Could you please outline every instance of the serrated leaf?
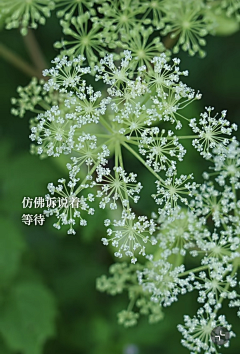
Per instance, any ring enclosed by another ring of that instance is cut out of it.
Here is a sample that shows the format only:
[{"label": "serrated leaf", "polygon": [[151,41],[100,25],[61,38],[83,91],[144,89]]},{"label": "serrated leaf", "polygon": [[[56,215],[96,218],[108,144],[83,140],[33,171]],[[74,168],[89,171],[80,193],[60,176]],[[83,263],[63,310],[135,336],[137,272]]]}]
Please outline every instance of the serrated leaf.
[{"label": "serrated leaf", "polygon": [[39,282],[34,282],[30,283],[25,281],[16,284],[12,289],[1,310],[0,323],[0,331],[9,348],[16,351],[19,351],[23,354],[42,354],[42,352],[45,341],[55,333],[55,328],[54,321],[56,313],[56,308],[53,296],[45,286]]},{"label": "serrated leaf", "polygon": [[12,280],[18,271],[22,253],[25,248],[25,244],[23,239],[20,233],[13,223],[6,219],[0,218],[0,227],[1,231],[0,244],[0,286],[5,285]]}]

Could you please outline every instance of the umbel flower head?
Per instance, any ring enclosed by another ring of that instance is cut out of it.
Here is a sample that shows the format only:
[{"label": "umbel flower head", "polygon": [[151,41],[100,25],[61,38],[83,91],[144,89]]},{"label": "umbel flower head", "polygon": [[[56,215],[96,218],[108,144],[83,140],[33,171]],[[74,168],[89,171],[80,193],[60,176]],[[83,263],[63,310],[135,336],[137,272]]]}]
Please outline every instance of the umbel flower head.
[{"label": "umbel flower head", "polygon": [[209,27],[204,15],[204,7],[203,2],[196,0],[192,0],[187,2],[183,0],[170,4],[167,1],[165,6],[167,17],[166,15],[167,22],[166,26],[163,28],[162,33],[164,34],[171,33],[171,38],[178,38],[177,42],[173,50],[176,54],[178,52],[180,47],[191,55],[193,55],[198,52],[202,58],[206,54],[202,48],[202,47],[206,45],[206,41],[203,37],[207,35]]},{"label": "umbel flower head", "polygon": [[[199,122],[183,115],[184,108],[196,99],[200,99],[201,95],[182,82],[181,78],[188,75],[188,71],[181,71],[179,67],[180,60],[176,58],[170,63],[166,55],[162,54],[158,57],[154,57],[150,67],[144,65],[135,72],[134,59],[130,51],[124,51],[119,65],[112,54],[105,56],[93,69],[86,65],[86,59],[81,55],[73,59],[63,56],[53,60],[54,67],[44,70],[44,75],[50,77],[47,83],[38,85],[34,82],[27,90],[20,89],[21,100],[14,99],[14,103],[22,108],[16,110],[21,116],[26,109],[35,110],[35,104],[48,108],[31,120],[31,141],[38,143],[31,150],[41,156],[49,156],[58,157],[62,154],[69,155],[69,161],[67,165],[70,180],[69,187],[75,188],[74,197],[87,188],[91,189],[90,195],[95,196],[101,209],[107,208],[111,210],[120,209],[119,219],[110,217],[105,223],[108,228],[108,237],[103,237],[103,244],[112,244],[116,249],[115,255],[120,258],[124,254],[131,257],[132,263],[136,261],[136,252],[142,255],[146,255],[145,243],[156,243],[153,234],[155,230],[153,221],[146,216],[136,216],[133,209],[140,197],[141,191],[144,187],[134,171],[127,171],[125,164],[125,151],[127,151],[153,175],[156,181],[157,191],[153,196],[158,208],[158,214],[163,218],[170,218],[173,222],[183,206],[188,206],[190,200],[196,192],[197,183],[191,180],[193,175],[178,175],[178,165],[183,159],[186,151],[179,138],[179,130],[188,122],[196,135],[191,137],[195,146],[202,146],[204,139],[210,140],[208,123],[210,127],[221,126],[216,140],[213,132],[210,138],[215,142],[206,144],[208,154],[220,143],[223,149],[228,141],[223,135],[229,135],[235,126],[229,127],[226,118],[218,120],[204,114]],[[68,223],[67,215],[70,215],[72,231],[75,223],[74,219],[79,217],[79,213],[53,210],[59,218],[58,225]],[[91,77],[91,86],[88,82],[92,74],[97,82],[101,81],[105,88],[104,92],[95,89],[95,85]],[[78,206],[93,215],[93,209],[85,205],[86,199],[81,199],[84,203]],[[114,154],[114,165],[111,170],[108,166],[108,160]],[[34,98],[31,105],[25,96],[29,92]],[[80,173],[83,182],[79,183]],[[52,215],[50,209],[46,215]],[[56,187],[52,192],[58,192]]]},{"label": "umbel flower head", "polygon": [[106,54],[114,53],[117,59],[117,53],[123,49],[131,50],[135,59],[133,65],[137,68],[143,65],[150,66],[151,60],[162,52],[171,52],[165,49],[171,47],[174,53],[178,52],[180,48],[192,55],[198,54],[202,57],[206,54],[203,49],[206,44],[206,34],[215,34],[215,29],[221,29],[221,19],[230,17],[233,25],[233,31],[237,31],[240,17],[240,9],[239,0],[205,0],[181,0],[177,1],[165,0],[153,0],[149,1],[133,0],[118,0],[112,1],[90,0],[2,0],[0,4],[0,17],[5,24],[7,29],[20,28],[22,34],[26,35],[29,28],[36,28],[39,23],[44,25],[46,17],[50,17],[52,10],[57,9],[56,14],[63,29],[64,37],[55,43],[56,47],[62,50],[62,55],[66,54],[71,56],[80,54],[86,56],[89,65],[93,66]]},{"label": "umbel flower head", "polygon": [[45,25],[46,17],[50,17],[51,10],[53,10],[55,6],[54,1],[48,0],[1,0],[0,7],[0,17],[6,17],[6,28],[9,29],[21,27],[21,35],[26,35],[28,31],[28,26],[34,29],[38,27],[38,23]]},{"label": "umbel flower head", "polygon": [[160,259],[160,260],[153,262],[152,266],[143,270],[143,272],[138,272],[138,281],[142,286],[143,290],[151,294],[151,301],[158,303],[164,306],[164,307],[169,306],[174,302],[178,300],[177,296],[180,294],[184,294],[188,291],[192,291],[192,287],[189,282],[189,278],[183,279],[178,276],[184,272],[184,265],[179,266],[174,268],[172,264],[166,261],[166,259]]},{"label": "umbel flower head", "polygon": [[[129,299],[129,304],[126,310],[123,310],[118,313],[118,322],[125,327],[130,327],[136,325],[137,322],[140,314],[148,317],[149,323],[151,324],[159,322],[163,319],[163,315],[161,307],[157,304],[153,302],[149,301],[149,296],[148,292],[144,292],[142,288],[137,284],[137,272],[142,270],[143,266],[138,263],[136,264],[128,264],[124,262],[112,264],[109,269],[110,277],[108,278],[104,275],[97,279],[96,286],[98,290],[102,292],[104,291],[111,295],[121,294],[123,291],[127,291]],[[140,313],[137,312],[137,309]]]},{"label": "umbel flower head", "polygon": [[[124,260],[130,258],[131,263],[129,268],[123,264],[111,268],[112,278],[101,277],[98,281],[98,289],[113,294],[128,290],[130,305],[118,314],[119,323],[127,327],[136,325],[140,313],[148,315],[151,324],[162,319],[162,307],[169,306],[181,296],[189,292],[196,292],[197,301],[203,306],[193,318],[185,316],[185,324],[178,327],[184,338],[182,344],[195,353],[214,353],[214,347],[209,338],[214,326],[221,325],[231,329],[224,316],[218,313],[224,300],[231,307],[239,307],[239,296],[236,290],[236,276],[240,254],[239,227],[240,223],[238,195],[239,185],[239,144],[232,134],[238,127],[226,120],[226,110],[219,116],[211,114],[213,110],[210,106],[197,118],[187,117],[183,108],[202,97],[200,93],[187,86],[182,80],[189,72],[180,70],[180,59],[174,58],[171,63],[165,53],[152,59],[150,63],[137,67],[131,52],[127,50],[120,54],[121,60],[117,62],[113,54],[108,54],[93,66],[87,66],[87,61],[82,54],[72,59],[64,55],[53,60],[53,67],[44,71],[44,75],[50,79],[46,83],[34,81],[26,88],[19,89],[20,99],[12,100],[16,107],[14,113],[21,116],[28,110],[37,115],[31,121],[30,139],[36,143],[32,151],[43,157],[49,156],[57,158],[63,154],[69,159],[66,165],[70,180],[60,179],[57,185],[49,182],[47,199],[48,207],[44,214],[48,216],[56,215],[57,221],[53,224],[57,229],[68,226],[68,234],[76,234],[75,226],[87,226],[87,222],[97,207],[107,213],[104,222],[106,232],[101,239],[104,245],[109,245],[115,257]],[[184,174],[179,172],[179,166],[186,157],[185,139],[190,140],[201,158],[213,163],[208,172],[204,172],[204,182],[197,184],[194,180],[194,173]],[[148,184],[144,182],[135,164],[140,164],[155,179],[156,191],[152,196],[155,207],[155,215],[138,215],[136,207],[143,189],[148,190]],[[185,260],[192,256],[200,265],[188,270]],[[190,127],[194,135],[181,135],[181,130],[188,131]],[[136,162],[129,165],[126,160],[130,155]],[[98,88],[99,83],[103,86],[101,92]]]},{"label": "umbel flower head", "polygon": [[[82,195],[78,198],[79,193],[87,187],[83,182],[81,185],[81,187],[74,191],[74,187],[79,180],[75,178],[78,171],[77,169],[74,174],[71,175],[71,179],[66,186],[66,182],[63,178],[58,180],[59,184],[55,187],[52,182],[48,184],[48,189],[51,195],[54,195],[54,193],[62,197],[59,199],[55,198],[51,198],[49,194],[46,197],[46,201],[49,201],[49,209],[44,211],[46,216],[55,215],[57,216],[58,220],[54,225],[57,229],[61,229],[61,225],[70,225],[68,232],[68,234],[76,234],[72,226],[76,223],[76,219],[79,219],[79,224],[84,227],[87,223],[85,219],[82,216],[81,212],[86,211],[90,214],[94,214],[94,209],[89,206],[89,202],[91,202],[94,200],[94,196],[91,194],[89,194],[85,197]],[[67,189],[70,188],[70,190]]]},{"label": "umbel flower head", "polygon": [[109,227],[107,231],[108,238],[102,238],[103,245],[107,245],[110,243],[119,250],[113,254],[118,258],[122,258],[123,254],[127,256],[131,257],[131,263],[136,263],[137,259],[135,256],[136,251],[140,255],[146,256],[145,248],[145,244],[150,241],[152,245],[156,245],[156,239],[151,236],[155,230],[155,225],[152,219],[148,220],[146,216],[139,216],[137,220],[135,214],[131,212],[132,211],[128,209],[123,212],[121,220],[113,220],[113,226],[111,226],[109,219],[105,220],[105,226]]},{"label": "umbel flower head", "polygon": [[76,13],[80,15],[87,11],[85,10],[90,10],[92,14],[95,14],[95,12],[92,8],[94,4],[97,1],[93,0],[89,1],[90,0],[55,0],[56,8],[58,9],[57,16],[59,17],[63,17],[65,20],[70,21],[74,14]]},{"label": "umbel flower head", "polygon": [[231,125],[229,121],[225,119],[227,111],[222,111],[220,119],[216,119],[217,115],[211,118],[211,112],[215,109],[212,107],[206,107],[206,112],[201,114],[201,118],[199,122],[200,127],[200,129],[196,123],[196,119],[192,119],[190,122],[190,126],[195,134],[199,132],[198,139],[193,140],[193,146],[197,148],[201,155],[208,159],[212,157],[212,154],[210,153],[210,149],[220,145],[224,145],[225,146],[229,144],[229,139],[225,135],[231,136],[232,132],[237,130],[237,125],[233,124]]},{"label": "umbel flower head", "polygon": [[184,317],[185,326],[179,324],[178,329],[182,334],[184,338],[181,343],[192,352],[199,353],[203,351],[207,354],[216,353],[216,348],[214,344],[211,339],[211,332],[215,327],[220,326],[227,328],[230,333],[230,337],[236,336],[231,330],[231,325],[229,325],[224,315],[219,316],[214,312],[212,310],[210,306],[206,303],[203,308],[200,308],[197,313],[197,315],[192,318],[186,314]]},{"label": "umbel flower head", "polygon": [[55,42],[55,48],[62,48],[62,54],[66,54],[70,56],[84,55],[87,59],[88,63],[92,66],[98,61],[98,56],[102,57],[107,54],[106,45],[106,41],[104,35],[101,33],[99,24],[92,23],[90,19],[90,13],[86,12],[86,13],[80,16],[76,17],[72,17],[70,22],[63,20],[60,22],[63,28],[63,33],[68,36],[69,40],[64,40],[60,42]]}]

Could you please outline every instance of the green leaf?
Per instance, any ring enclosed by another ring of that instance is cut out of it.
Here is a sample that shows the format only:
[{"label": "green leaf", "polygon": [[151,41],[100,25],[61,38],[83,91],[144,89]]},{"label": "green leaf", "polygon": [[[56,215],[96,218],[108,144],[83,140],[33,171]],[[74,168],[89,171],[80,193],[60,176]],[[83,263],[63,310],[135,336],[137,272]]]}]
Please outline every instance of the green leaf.
[{"label": "green leaf", "polygon": [[11,353],[13,352],[8,350],[10,349],[6,348],[5,344],[2,339],[1,337],[0,339],[0,353],[3,354],[13,354]]},{"label": "green leaf", "polygon": [[[20,211],[24,213],[27,210],[22,208],[22,201],[24,196],[33,198],[42,196],[43,198],[47,192],[47,185],[49,181],[54,180],[59,177],[59,173],[48,159],[40,161],[36,156],[33,156],[28,153],[18,154],[5,169],[5,175],[3,176],[2,195],[4,202],[1,206],[5,211],[12,211],[10,212]],[[38,208],[38,213],[42,212],[42,208]],[[19,224],[22,222],[19,219]]]},{"label": "green leaf", "polygon": [[14,224],[7,219],[0,218],[0,227],[2,236],[0,238],[0,287],[9,283],[16,274],[18,270],[20,264],[21,258],[22,253],[26,247],[23,239],[20,233]]},{"label": "green leaf", "polygon": [[10,349],[21,352],[21,354],[41,354],[45,341],[55,333],[54,321],[56,313],[56,309],[54,299],[51,293],[44,285],[39,282],[25,282],[17,283],[12,289],[1,310],[0,323],[0,331]]}]

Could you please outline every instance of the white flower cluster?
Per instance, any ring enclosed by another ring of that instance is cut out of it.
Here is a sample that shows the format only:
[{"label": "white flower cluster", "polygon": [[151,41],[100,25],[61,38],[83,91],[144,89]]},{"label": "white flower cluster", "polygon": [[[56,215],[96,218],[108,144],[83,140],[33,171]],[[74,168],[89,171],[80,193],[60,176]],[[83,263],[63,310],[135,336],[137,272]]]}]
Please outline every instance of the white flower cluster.
[{"label": "white flower cluster", "polygon": [[145,129],[142,133],[140,142],[139,147],[139,151],[142,155],[146,157],[146,164],[153,168],[155,172],[159,172],[162,170],[176,170],[176,158],[178,161],[182,161],[186,151],[182,144],[180,143],[178,139],[171,130],[168,130],[167,135],[165,129],[160,130],[157,126],[152,128]]},{"label": "white flower cluster", "polygon": [[197,148],[197,149],[204,158],[209,159],[213,156],[210,152],[210,149],[223,145],[225,146],[229,144],[229,139],[224,136],[225,135],[231,136],[233,130],[236,131],[238,126],[235,124],[230,125],[230,122],[226,119],[225,119],[227,111],[222,111],[220,119],[216,119],[217,115],[215,117],[211,117],[211,112],[215,109],[212,107],[206,107],[207,112],[201,113],[201,118],[197,124],[196,120],[195,118],[190,121],[190,127],[192,128],[193,132],[197,134],[198,138],[193,140],[193,146]]},{"label": "white flower cluster", "polygon": [[[151,301],[158,303],[164,306],[170,306],[173,302],[178,300],[177,296],[180,294],[184,294],[194,289],[190,282],[188,278],[182,279],[178,275],[184,272],[184,265],[179,266],[175,267],[164,259],[159,260],[154,262],[152,266],[143,270],[143,272],[139,272],[138,281],[142,286],[143,290],[149,292],[151,295]],[[146,279],[146,281],[143,280]]]},{"label": "white flower cluster", "polygon": [[[76,127],[76,125],[71,123],[72,114],[63,114],[57,105],[52,107],[52,108],[44,113],[39,114],[36,119],[39,124],[32,126],[30,138],[32,141],[36,141],[39,146],[37,149],[37,153],[40,155],[45,153],[49,156],[59,157],[61,153],[67,154],[71,153],[74,145],[73,139]],[[31,122],[34,124],[34,121]]]},{"label": "white flower cluster", "polygon": [[127,256],[131,256],[131,262],[134,263],[138,260],[135,256],[135,250],[141,255],[146,255],[145,250],[145,244],[150,241],[152,245],[155,245],[157,242],[155,238],[150,236],[155,232],[155,224],[152,219],[148,220],[146,216],[139,216],[136,222],[136,215],[130,210],[126,210],[128,211],[123,211],[121,220],[114,220],[112,224],[110,220],[106,219],[104,223],[107,228],[108,226],[107,232],[108,238],[102,238],[103,245],[108,245],[109,241],[113,246],[118,248],[118,251],[113,254],[117,257],[122,258],[123,253]]},{"label": "white flower cluster", "polygon": [[[92,69],[84,65],[85,59],[82,55],[70,60],[66,56],[53,60],[54,67],[44,71],[44,76],[51,76],[43,86],[45,94],[54,90],[61,98],[60,102],[37,116],[32,122],[30,139],[37,142],[36,151],[39,155],[59,157],[62,153],[70,155],[72,162],[67,164],[70,178],[70,188],[78,184],[80,173],[87,170],[87,175],[83,178],[85,183],[78,185],[76,196],[84,189],[90,188],[95,196],[100,199],[99,208],[122,209],[122,217],[114,225],[124,227],[124,233],[117,233],[119,239],[125,239],[124,243],[113,241],[114,247],[119,248],[114,254],[121,257],[123,251],[135,261],[134,252],[138,249],[141,254],[145,254],[145,241],[151,239],[152,227],[146,231],[153,222],[144,220],[143,226],[133,221],[135,217],[130,204],[138,202],[143,185],[136,180],[137,174],[126,170],[123,152],[127,150],[157,178],[157,193],[154,197],[162,212],[169,214],[180,204],[187,204],[187,199],[193,192],[196,184],[187,182],[192,176],[177,176],[177,161],[182,161],[186,151],[174,131],[180,129],[186,118],[179,112],[193,100],[201,98],[199,94],[180,81],[180,76],[186,76],[189,72],[179,70],[180,59],[174,59],[172,66],[168,62],[165,54],[152,60],[152,69],[141,66],[135,76],[131,66],[132,57],[131,52],[125,51],[119,67],[115,63],[112,55],[107,55]],[[106,88],[106,95],[94,90],[93,86],[87,84],[88,74],[93,74],[96,81],[102,81]],[[74,217],[80,217],[75,210],[68,218],[65,210],[57,223],[74,225]],[[113,151],[115,157],[113,169],[108,167],[109,158]],[[168,129],[155,126],[164,122],[170,125]],[[83,209],[93,211],[84,204]],[[139,153],[134,147],[139,147]]]},{"label": "white flower cluster", "polygon": [[236,335],[231,330],[231,325],[229,325],[224,315],[217,316],[215,312],[212,312],[210,307],[206,304],[203,308],[199,309],[197,316],[191,318],[187,315],[184,316],[185,326],[179,325],[178,328],[184,338],[181,343],[186,347],[192,352],[198,353],[203,352],[206,354],[217,353],[216,348],[211,339],[211,333],[214,328],[218,326],[222,326],[226,328],[230,333],[230,338]]},{"label": "white flower cluster", "polygon": [[[231,135],[238,127],[226,120],[226,111],[212,117],[213,107],[207,107],[206,112],[201,114],[199,119],[185,117],[184,108],[202,96],[180,80],[189,74],[179,68],[180,60],[175,58],[171,64],[164,53],[153,59],[150,66],[143,65],[134,73],[131,63],[133,59],[130,51],[124,51],[120,65],[115,64],[113,55],[107,55],[93,68],[85,66],[83,56],[70,60],[66,57],[54,59],[54,67],[43,72],[51,78],[44,84],[44,97],[50,102],[54,90],[54,104],[32,120],[30,139],[37,142],[37,154],[57,157],[61,154],[69,155],[67,166],[70,182],[61,179],[58,186],[48,185],[49,193],[70,199],[78,197],[79,203],[49,209],[45,212],[47,216],[55,214],[58,220],[53,226],[69,225],[68,233],[75,234],[74,225],[87,225],[85,214],[93,215],[96,208],[105,209],[106,236],[102,238],[103,245],[109,245],[116,257],[123,259],[130,257],[133,268],[138,259],[146,259],[143,268],[136,268],[137,286],[144,295],[144,311],[148,311],[146,301],[150,302],[149,308],[169,306],[185,293],[195,291],[200,307],[196,317],[185,316],[185,325],[178,327],[185,339],[181,343],[195,353],[214,353],[210,338],[211,331],[218,324],[230,328],[223,315],[218,315],[224,299],[230,307],[239,307],[236,276],[239,265],[240,251],[240,204],[238,200],[240,185],[240,150],[238,140]],[[212,163],[201,184],[194,181],[194,173],[183,173],[179,168],[186,154],[185,139],[190,140],[202,158]],[[148,190],[148,185],[137,171],[140,163],[156,184],[156,192],[152,195],[156,211],[153,215],[138,215],[136,205],[140,198],[142,189]],[[135,324],[139,316],[131,310],[121,312],[119,321],[129,326]],[[200,265],[190,270],[185,264],[185,257],[194,257],[193,262]],[[163,317],[159,308],[154,319]],[[186,135],[190,127],[195,135]],[[98,88],[100,84],[104,87],[100,92]],[[41,102],[39,92],[37,102]],[[185,133],[182,137],[181,128]],[[129,159],[130,154],[135,160]]]},{"label": "white flower cluster", "polygon": [[[125,171],[120,167],[114,167],[115,176],[112,175],[110,169],[108,170],[108,174],[100,175],[96,180],[95,185],[99,186],[101,189],[97,191],[97,197],[102,199],[100,203],[99,202],[99,207],[105,209],[106,205],[110,203],[110,207],[112,210],[117,209],[117,202],[120,198],[121,204],[128,208],[129,203],[129,199],[126,199],[126,196],[130,197],[136,204],[140,198],[138,194],[139,194],[142,188],[141,182],[136,183],[136,174],[130,173],[128,177]],[[127,192],[127,195],[124,194]]]},{"label": "white flower cluster", "polygon": [[[87,221],[81,216],[81,211],[85,211],[92,216],[94,213],[94,209],[90,207],[89,202],[94,202],[94,196],[90,192],[85,198],[83,195],[77,199],[78,201],[75,206],[74,201],[80,190],[83,190],[88,187],[82,183],[80,188],[78,188],[79,190],[74,191],[75,184],[80,180],[73,178],[66,186],[66,182],[63,178],[58,180],[59,184],[55,187],[52,182],[48,184],[48,189],[51,195],[57,194],[64,198],[68,200],[73,200],[73,203],[69,203],[66,205],[54,207],[44,211],[46,216],[56,215],[59,221],[53,225],[58,229],[60,229],[60,224],[65,225],[69,225],[68,234],[76,234],[75,230],[73,229],[73,225],[75,225],[77,219],[79,219],[79,224],[82,226],[87,226]],[[50,199],[50,195],[46,195],[46,200]],[[68,191],[67,187],[70,187],[70,191]]]}]

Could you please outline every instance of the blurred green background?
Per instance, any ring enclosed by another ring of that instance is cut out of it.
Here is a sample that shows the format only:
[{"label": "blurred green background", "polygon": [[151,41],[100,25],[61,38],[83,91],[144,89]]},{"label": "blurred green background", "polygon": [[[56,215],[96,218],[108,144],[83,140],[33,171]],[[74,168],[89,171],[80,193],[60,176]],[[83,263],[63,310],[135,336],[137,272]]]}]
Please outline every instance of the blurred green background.
[{"label": "blurred green background", "polygon": [[[66,236],[64,232],[57,231],[52,227],[53,219],[47,220],[43,226],[25,226],[21,221],[21,217],[24,212],[22,208],[22,200],[24,196],[34,197],[45,195],[47,182],[56,182],[58,178],[67,176],[64,166],[52,159],[41,160],[29,154],[29,115],[23,119],[13,117],[10,113],[11,106],[10,99],[17,96],[16,87],[28,84],[30,78],[0,58],[0,67],[1,77],[0,84],[1,116],[0,137],[1,141],[0,158],[0,235],[0,354],[84,354],[158,354],[189,353],[180,343],[181,337],[176,328],[177,323],[182,323],[184,314],[194,315],[197,309],[196,296],[192,294],[181,297],[179,301],[165,310],[165,319],[156,325],[149,325],[146,318],[142,318],[137,326],[129,329],[123,328],[117,324],[116,312],[127,307],[128,301],[126,295],[114,297],[96,291],[95,282],[97,277],[108,272],[109,265],[115,261],[107,248],[102,246],[101,239],[105,233],[102,224],[103,215],[97,211],[89,228],[80,228],[76,236]],[[228,37],[207,37],[207,55],[205,59],[193,58],[184,53],[178,55],[182,60],[181,69],[189,69],[190,75],[185,81],[192,87],[201,91],[203,95],[202,100],[188,107],[188,115],[193,117],[204,111],[205,106],[214,106],[217,112],[227,108],[229,120],[239,123],[240,114],[240,67],[240,32]],[[53,47],[53,43],[62,37],[61,29],[57,21],[53,18],[34,32],[48,63],[59,53]],[[22,38],[17,30],[11,31],[1,30],[0,41],[26,60],[30,61]],[[188,153],[182,168],[184,172],[198,171],[198,177],[201,178],[202,166],[192,149]],[[142,184],[149,183],[149,189],[154,188],[154,183],[146,172],[134,161],[128,160],[141,177]],[[153,208],[152,201],[148,197],[150,190],[143,192],[138,210],[143,213]],[[233,311],[226,308],[227,318],[235,331],[239,333],[239,323]],[[239,351],[239,339],[233,339],[230,348],[221,352],[235,354]],[[32,209],[30,213],[40,212]]]}]

